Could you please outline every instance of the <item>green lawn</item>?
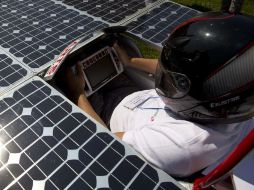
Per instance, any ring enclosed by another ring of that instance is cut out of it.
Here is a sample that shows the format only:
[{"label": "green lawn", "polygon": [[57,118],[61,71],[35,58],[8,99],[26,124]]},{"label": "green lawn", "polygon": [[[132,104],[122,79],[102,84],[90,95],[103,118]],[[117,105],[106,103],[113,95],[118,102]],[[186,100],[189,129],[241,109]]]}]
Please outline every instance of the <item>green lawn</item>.
[{"label": "green lawn", "polygon": [[[172,0],[175,2],[192,8],[203,12],[212,11],[218,11],[220,10],[221,0],[178,0]],[[149,45],[145,44],[141,41],[135,40],[136,43],[140,49],[144,57],[151,58],[158,58],[160,53],[156,50],[150,47]],[[244,14],[250,15],[254,16],[254,0],[244,0],[244,2],[243,7],[241,12]]]},{"label": "green lawn", "polygon": [[[174,2],[182,4],[195,9],[197,10],[204,11],[216,11],[220,10],[221,0],[209,0],[211,1],[203,0],[173,0]],[[244,0],[244,2],[243,7],[241,12],[245,14],[252,15],[254,16],[254,0]]]}]

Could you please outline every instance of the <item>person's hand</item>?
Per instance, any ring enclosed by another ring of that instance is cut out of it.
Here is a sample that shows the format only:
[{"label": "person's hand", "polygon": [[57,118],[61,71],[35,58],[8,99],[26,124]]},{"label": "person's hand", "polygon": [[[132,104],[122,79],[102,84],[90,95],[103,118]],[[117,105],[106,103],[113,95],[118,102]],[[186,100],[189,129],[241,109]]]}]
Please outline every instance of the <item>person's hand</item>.
[{"label": "person's hand", "polygon": [[124,66],[129,67],[130,67],[132,63],[131,64],[131,60],[126,51],[116,43],[113,45],[113,46],[116,51],[121,62],[121,64],[122,62]]},{"label": "person's hand", "polygon": [[80,63],[78,63],[78,64],[74,66],[74,69],[70,68],[67,69],[65,75],[66,76],[64,80],[65,86],[65,92],[69,99],[70,99],[74,102],[77,103],[79,97],[84,94],[85,82],[83,70],[83,65]]}]

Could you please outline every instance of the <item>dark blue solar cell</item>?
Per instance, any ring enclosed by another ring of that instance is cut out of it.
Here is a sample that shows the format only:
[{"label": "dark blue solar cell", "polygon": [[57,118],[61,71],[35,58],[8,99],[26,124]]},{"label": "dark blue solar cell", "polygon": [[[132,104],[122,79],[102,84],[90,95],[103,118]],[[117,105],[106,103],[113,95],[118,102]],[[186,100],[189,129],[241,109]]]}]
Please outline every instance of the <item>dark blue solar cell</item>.
[{"label": "dark blue solar cell", "polygon": [[14,99],[12,98],[6,98],[4,99],[5,103],[9,106],[12,106],[16,103]]},{"label": "dark blue solar cell", "polygon": [[[119,166],[113,171],[112,175],[116,177],[117,179],[125,185],[127,185],[132,179],[136,174],[138,172],[137,168],[136,168],[131,164],[125,160],[122,162],[121,162]],[[129,171],[123,174],[122,171]]]},{"label": "dark blue solar cell", "polygon": [[[83,125],[86,127],[92,132],[96,132],[96,124],[94,123],[90,120],[89,120]],[[84,119],[84,116],[83,117]],[[83,119],[83,121],[84,121],[84,120]]]},{"label": "dark blue solar cell", "polygon": [[144,173],[142,174],[144,174],[151,179],[156,183],[160,182],[159,181],[159,179],[157,171],[149,165],[146,165],[142,172]]},{"label": "dark blue solar cell", "polygon": [[64,100],[62,97],[58,96],[51,96],[51,99],[58,104],[62,103]]},{"label": "dark blue solar cell", "polygon": [[16,177],[20,176],[24,171],[22,167],[21,169],[21,166],[16,164],[11,164],[13,165],[8,165],[8,167],[7,167],[13,176]]},{"label": "dark blue solar cell", "polygon": [[90,170],[86,170],[82,175],[81,178],[88,184],[90,184],[88,185],[94,189],[95,189],[96,185],[96,177]]},{"label": "dark blue solar cell", "polygon": [[23,75],[17,72],[15,72],[11,74],[7,77],[4,79],[10,84],[12,84],[16,82],[22,78],[23,76]]},{"label": "dark blue solar cell", "polygon": [[59,189],[64,189],[73,179],[74,181],[74,179],[77,175],[68,165],[64,164],[60,169],[58,169],[56,173],[50,178]]},{"label": "dark blue solar cell", "polygon": [[136,167],[139,168],[141,168],[144,164],[145,162],[138,157],[133,155],[129,156],[127,156],[126,159],[127,160]]},{"label": "dark blue solar cell", "polygon": [[65,139],[62,143],[62,145],[66,147],[68,149],[76,149],[80,147],[76,144],[78,143],[76,143],[71,139],[69,137]]},{"label": "dark blue solar cell", "polygon": [[8,150],[9,152],[14,153],[20,153],[21,150],[19,146],[13,141],[10,142],[5,146]]},{"label": "dark blue solar cell", "polygon": [[98,133],[97,136],[106,143],[109,144],[114,138],[110,135],[107,133]]},{"label": "dark blue solar cell", "polygon": [[73,190],[83,190],[81,189],[90,190],[94,189],[89,186],[87,186],[89,185],[82,180],[83,179],[79,179],[75,181],[73,185],[72,183],[72,186],[68,189]]},{"label": "dark blue solar cell", "polygon": [[94,162],[89,168],[93,173],[95,176],[104,176],[108,174],[108,171],[102,166],[103,165],[97,162]]},{"label": "dark blue solar cell", "polygon": [[0,115],[0,122],[2,126],[4,126],[8,124],[16,118],[17,116],[12,110],[8,110],[6,111],[1,114]]},{"label": "dark blue solar cell", "polygon": [[1,181],[0,185],[0,189],[3,189],[9,185],[14,179],[10,172],[6,169],[8,168],[3,168],[5,169],[1,169],[0,175]]},{"label": "dark blue solar cell", "polygon": [[160,43],[165,39],[167,38],[169,34],[165,32],[164,34],[162,33],[156,35],[152,38],[151,39],[152,42],[156,43]]},{"label": "dark blue solar cell", "polygon": [[28,130],[25,130],[22,134],[15,138],[15,142],[23,149],[25,149],[27,147],[39,137],[30,129],[26,129]]},{"label": "dark blue solar cell", "polygon": [[6,68],[0,71],[0,76],[4,78],[5,77],[6,77],[14,72],[14,69],[10,67],[6,67]]},{"label": "dark blue solar cell", "polygon": [[37,91],[35,92],[29,96],[27,97],[28,101],[29,101],[34,105],[38,103],[47,97],[46,96],[42,91]]},{"label": "dark blue solar cell", "polygon": [[24,130],[25,128],[26,130],[27,126],[21,119],[17,119],[6,127],[5,126],[5,131],[12,137],[14,137]]},{"label": "dark blue solar cell", "polygon": [[40,158],[48,151],[49,151],[49,148],[43,141],[39,140],[37,141],[30,147],[28,147],[30,148],[26,150],[26,154],[29,155],[29,156],[34,162],[38,160]]},{"label": "dark blue solar cell", "polygon": [[72,109],[72,108],[71,104],[70,104],[66,102],[65,101],[62,105],[61,103],[61,106],[66,112],[71,113]]},{"label": "dark blue solar cell", "polygon": [[22,120],[27,124],[30,125],[34,123],[35,121],[35,120],[32,116],[28,116],[26,114],[25,116],[21,116]]},{"label": "dark blue solar cell", "polygon": [[23,190],[22,186],[20,184],[16,183],[9,188],[7,189],[10,190]]},{"label": "dark blue solar cell", "polygon": [[146,38],[144,39],[149,39],[153,37],[155,34],[156,36],[157,30],[155,29],[150,29],[148,30],[142,34],[142,37]]},{"label": "dark blue solar cell", "polygon": [[69,116],[63,121],[58,124],[58,128],[59,128],[66,134],[68,134],[75,129],[76,129],[77,126],[78,128],[79,122],[71,115]]},{"label": "dark blue solar cell", "polygon": [[44,180],[46,177],[40,170],[37,166],[33,166],[29,171],[28,173],[31,177],[33,180]]},{"label": "dark blue solar cell", "polygon": [[[41,136],[43,132],[43,126],[39,124],[41,123],[39,122],[36,123],[31,126],[31,128],[33,131],[35,133],[39,136]],[[34,119],[33,117],[34,121],[37,121]]]},{"label": "dark blue solar cell", "polygon": [[30,103],[27,99],[24,99],[22,100],[17,104],[20,104],[22,107],[27,108],[32,107],[31,101]]},{"label": "dark blue solar cell", "polygon": [[158,190],[163,190],[167,189],[174,190],[181,190],[181,189],[171,182],[163,182],[162,184],[161,182],[160,188],[159,186]]},{"label": "dark blue solar cell", "polygon": [[88,165],[93,159],[90,155],[88,155],[85,151],[81,149],[79,152],[79,159],[84,165]]},{"label": "dark blue solar cell", "polygon": [[66,160],[67,156],[67,149],[62,145],[58,145],[60,146],[57,146],[54,150],[58,156],[59,156],[64,160]]},{"label": "dark blue solar cell", "polygon": [[[0,113],[7,109],[8,107],[8,106],[2,99],[0,102]],[[0,126],[0,128],[1,128],[1,127]]]},{"label": "dark blue solar cell", "polygon": [[37,108],[33,108],[31,114],[32,117],[36,120],[40,119],[43,115]]},{"label": "dark blue solar cell", "polygon": [[47,156],[42,159],[37,165],[43,172],[47,175],[51,174],[62,162],[61,158],[54,153],[55,152],[50,152]]},{"label": "dark blue solar cell", "polygon": [[67,163],[69,167],[71,167],[75,172],[79,174],[80,173],[84,170],[86,166],[81,162],[78,160],[69,160]]},{"label": "dark blue solar cell", "polygon": [[132,189],[140,189],[153,190],[156,185],[156,183],[148,178],[148,177],[141,173],[141,174],[138,175],[138,176],[130,186],[129,188]]},{"label": "dark blue solar cell", "polygon": [[112,190],[121,190],[125,188],[125,186],[120,182],[119,181],[117,178],[111,175],[109,177],[109,186],[110,186]]},{"label": "dark blue solar cell", "polygon": [[13,46],[17,44],[22,42],[22,41],[18,39],[14,39],[12,40],[7,43],[11,46]]},{"label": "dark blue solar cell", "polygon": [[103,165],[103,166],[107,171],[111,171],[115,165],[117,165],[118,162],[122,159],[121,154],[120,156],[117,152],[110,148],[109,148],[98,158],[98,162]]},{"label": "dark blue solar cell", "polygon": [[28,96],[26,95],[30,94],[36,90],[36,86],[35,86],[30,83],[31,84],[26,85],[22,87],[18,90],[23,96]]},{"label": "dark blue solar cell", "polygon": [[59,190],[58,189],[51,181],[47,180],[45,185],[45,189],[55,190]]},{"label": "dark blue solar cell", "polygon": [[63,119],[66,115],[67,116],[68,113],[66,111],[59,107],[56,108],[48,114],[47,115],[48,118],[54,123],[56,123]]},{"label": "dark blue solar cell", "polygon": [[49,96],[51,93],[51,89],[49,87],[43,86],[45,87],[41,87],[43,88],[41,89],[43,93]]},{"label": "dark blue solar cell", "polygon": [[80,146],[82,145],[93,135],[91,131],[88,130],[88,129],[83,126],[80,127],[74,132],[70,135],[71,139],[75,142]]},{"label": "dark blue solar cell", "polygon": [[42,139],[50,148],[52,148],[56,146],[58,142],[56,138],[52,136],[43,136]]},{"label": "dark blue solar cell", "polygon": [[55,127],[53,133],[54,137],[60,141],[61,140],[67,135],[61,130],[57,127]]},{"label": "dark blue solar cell", "polygon": [[137,34],[141,34],[149,29],[148,26],[142,25],[137,27],[132,31]]},{"label": "dark blue solar cell", "polygon": [[0,80],[0,86],[5,87],[9,85],[7,81],[3,80]]},{"label": "dark blue solar cell", "polygon": [[106,147],[106,144],[96,136],[92,138],[89,142],[84,145],[82,149],[83,149],[94,158]]},{"label": "dark blue solar cell", "polygon": [[7,163],[9,158],[9,155],[8,150],[7,152],[4,148],[2,151],[1,149],[0,161],[3,163]]},{"label": "dark blue solar cell", "polygon": [[125,149],[123,145],[117,141],[115,141],[111,146],[113,149],[121,155],[123,155],[121,156],[125,155]]},{"label": "dark blue solar cell", "polygon": [[22,176],[20,180],[18,181],[22,186],[23,188],[28,189],[32,189],[33,183],[32,179],[26,174],[27,175]]},{"label": "dark blue solar cell", "polygon": [[10,135],[5,132],[6,131],[1,130],[0,133],[0,141],[3,145],[4,144],[9,141],[11,140],[11,139]]},{"label": "dark blue solar cell", "polygon": [[53,101],[50,99],[48,98],[46,99],[37,105],[37,107],[40,111],[41,112],[44,114],[45,114],[47,113],[55,107],[56,107],[57,104]]}]

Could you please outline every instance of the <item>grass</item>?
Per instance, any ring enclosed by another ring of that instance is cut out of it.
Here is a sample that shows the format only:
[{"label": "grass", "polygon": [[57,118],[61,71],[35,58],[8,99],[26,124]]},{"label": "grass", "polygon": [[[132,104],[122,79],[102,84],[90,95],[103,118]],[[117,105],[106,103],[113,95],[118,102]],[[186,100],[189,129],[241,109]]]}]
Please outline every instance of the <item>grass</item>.
[{"label": "grass", "polygon": [[140,40],[133,38],[132,37],[133,42],[137,45],[140,50],[140,51],[143,56],[143,57],[153,59],[158,59],[160,55],[160,51],[159,50],[152,47],[152,46],[145,43],[141,40]]},{"label": "grass", "polygon": [[[175,2],[192,8],[198,10],[205,12],[208,11],[216,11],[220,10],[221,2],[221,0],[209,0],[211,1],[203,0],[172,0]],[[240,11],[244,14],[250,15],[254,16],[254,1],[252,0],[244,0],[244,5],[243,3],[242,11]]]},{"label": "grass", "polygon": [[[172,1],[192,8],[203,12],[212,11],[219,11],[220,9],[221,4],[221,0],[209,0],[211,1],[205,0],[174,0]],[[160,52],[156,49],[144,43],[143,41],[139,40],[133,39],[135,43],[136,43],[144,57],[149,58],[158,58],[160,54]],[[254,16],[254,0],[244,0],[244,3],[241,11],[243,14],[250,15]]]}]

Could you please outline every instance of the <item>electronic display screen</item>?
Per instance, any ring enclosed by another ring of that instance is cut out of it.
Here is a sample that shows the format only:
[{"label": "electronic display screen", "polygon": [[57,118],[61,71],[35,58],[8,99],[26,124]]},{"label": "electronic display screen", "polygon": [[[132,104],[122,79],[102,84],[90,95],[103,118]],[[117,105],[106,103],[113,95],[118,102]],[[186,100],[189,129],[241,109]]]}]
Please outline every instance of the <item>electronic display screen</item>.
[{"label": "electronic display screen", "polygon": [[92,88],[93,89],[94,89],[101,85],[99,84],[102,82],[109,77],[110,77],[117,74],[117,72],[111,57],[110,54],[107,54],[99,60],[84,70],[85,73],[87,78],[89,81]]}]

